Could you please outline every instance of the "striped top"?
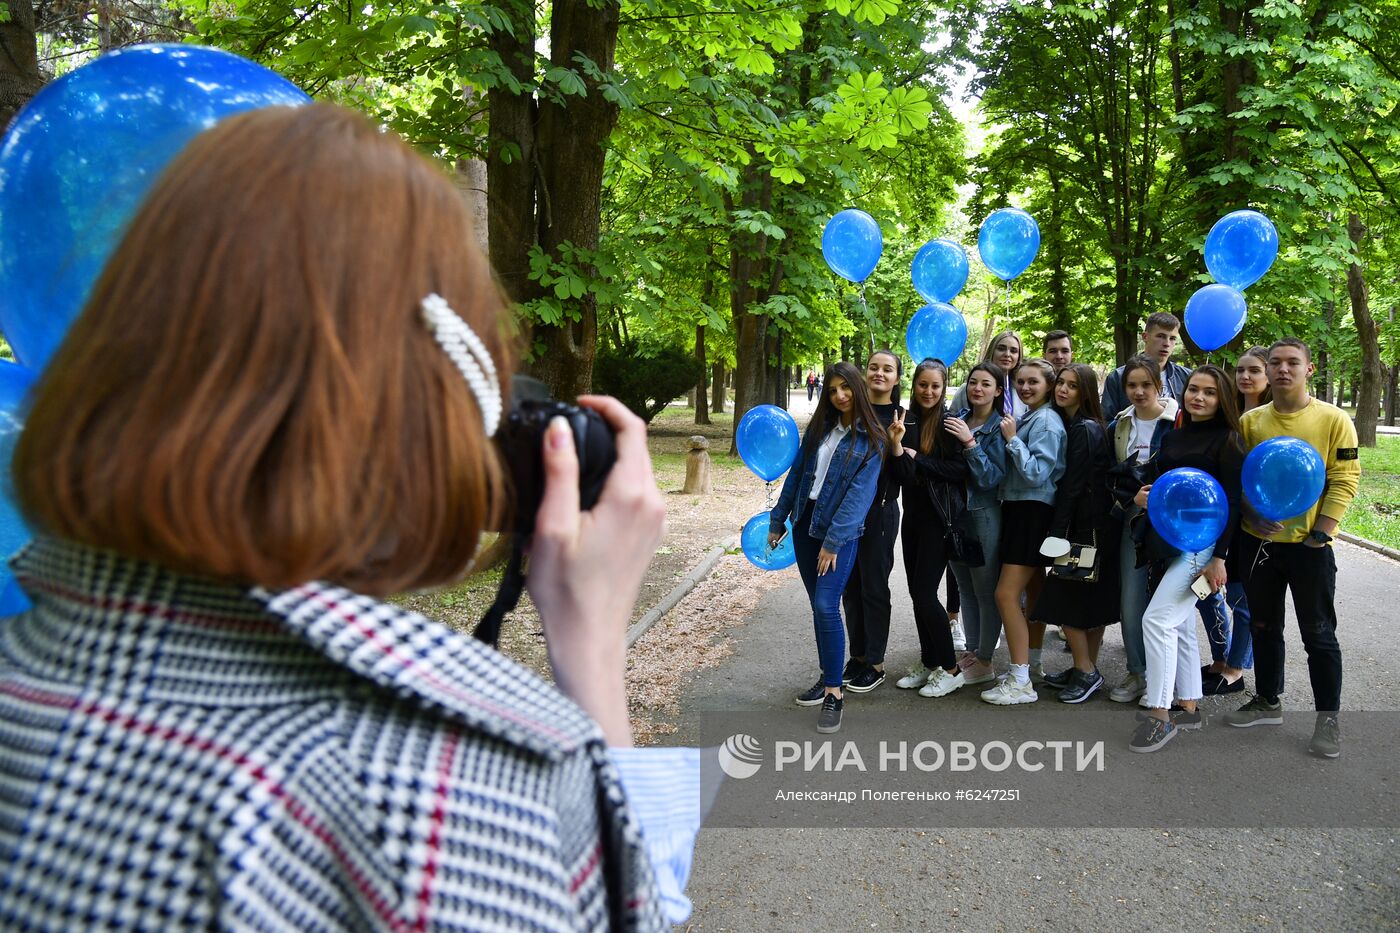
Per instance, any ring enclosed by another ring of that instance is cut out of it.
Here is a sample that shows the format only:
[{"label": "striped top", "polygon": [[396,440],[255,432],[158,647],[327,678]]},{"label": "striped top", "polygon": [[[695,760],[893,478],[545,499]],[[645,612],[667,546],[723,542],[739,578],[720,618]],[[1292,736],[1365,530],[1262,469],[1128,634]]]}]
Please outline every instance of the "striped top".
[{"label": "striped top", "polygon": [[109,553],[41,537],[14,560],[15,573],[35,608],[0,623],[0,929],[50,929],[222,927],[239,930],[661,929],[666,925],[641,835],[597,726],[570,699],[492,649],[412,612],[321,583],[271,594],[187,576]]}]

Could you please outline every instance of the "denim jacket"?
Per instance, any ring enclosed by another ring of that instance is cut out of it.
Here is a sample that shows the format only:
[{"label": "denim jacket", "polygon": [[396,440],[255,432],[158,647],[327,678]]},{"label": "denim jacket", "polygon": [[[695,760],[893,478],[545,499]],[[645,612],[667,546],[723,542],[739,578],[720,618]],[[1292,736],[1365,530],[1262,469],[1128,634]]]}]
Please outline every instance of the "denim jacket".
[{"label": "denim jacket", "polygon": [[1067,434],[1062,419],[1053,406],[1047,403],[1019,420],[1016,436],[1006,443],[1006,475],[1001,487],[1002,501],[1037,501],[1054,505],[1057,484],[1065,471]]},{"label": "denim jacket", "polygon": [[[821,539],[825,550],[836,554],[843,545],[862,536],[865,519],[875,495],[883,462],[879,447],[873,446],[869,435],[858,425],[840,440],[834,452],[824,481],[813,507],[809,531],[811,537]],[[813,483],[816,467],[815,449],[808,457],[805,441],[787,475],[777,504],[770,513],[770,529],[781,533],[788,518],[797,519],[805,506]]]},{"label": "denim jacket", "polygon": [[1000,421],[998,417],[990,417],[985,423],[973,430],[975,445],[963,450],[963,455],[972,473],[967,483],[967,506],[968,510],[996,507],[1000,498],[1000,487],[1006,475],[1006,442],[1000,430]]}]

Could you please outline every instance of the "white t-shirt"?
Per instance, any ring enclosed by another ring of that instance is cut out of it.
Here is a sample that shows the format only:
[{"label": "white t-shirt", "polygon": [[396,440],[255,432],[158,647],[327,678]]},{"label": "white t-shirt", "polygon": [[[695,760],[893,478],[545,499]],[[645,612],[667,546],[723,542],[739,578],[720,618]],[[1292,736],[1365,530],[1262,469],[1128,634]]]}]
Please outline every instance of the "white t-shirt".
[{"label": "white t-shirt", "polygon": [[833,455],[842,438],[849,432],[850,428],[838,422],[836,426],[827,434],[817,452],[816,468],[809,499],[817,500],[822,487]]},{"label": "white t-shirt", "polygon": [[1139,464],[1145,463],[1151,458],[1151,442],[1156,429],[1158,419],[1142,420],[1133,415],[1133,433],[1127,452],[1130,459],[1135,452]]}]

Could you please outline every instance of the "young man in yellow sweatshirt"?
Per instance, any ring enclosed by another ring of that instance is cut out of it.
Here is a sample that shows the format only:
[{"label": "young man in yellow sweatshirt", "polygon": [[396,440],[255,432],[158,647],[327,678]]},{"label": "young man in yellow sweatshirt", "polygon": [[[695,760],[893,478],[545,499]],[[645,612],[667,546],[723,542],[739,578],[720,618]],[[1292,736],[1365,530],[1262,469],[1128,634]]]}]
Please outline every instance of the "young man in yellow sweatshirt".
[{"label": "young man in yellow sweatshirt", "polygon": [[1358,442],[1354,424],[1339,408],[1310,396],[1307,386],[1314,370],[1308,346],[1295,338],[1284,338],[1271,345],[1266,369],[1274,401],[1248,412],[1241,421],[1247,449],[1278,435],[1298,437],[1317,449],[1326,466],[1326,484],[1319,500],[1306,512],[1280,523],[1266,521],[1246,508],[1237,565],[1244,577],[1254,639],[1256,694],[1244,707],[1224,717],[1232,727],[1282,723],[1282,708],[1279,696],[1283,689],[1285,592],[1292,591],[1318,717],[1309,751],[1328,759],[1340,757],[1339,710],[1343,660],[1336,636],[1335,587],[1336,565],[1331,542],[1344,512],[1357,491],[1360,474]]}]

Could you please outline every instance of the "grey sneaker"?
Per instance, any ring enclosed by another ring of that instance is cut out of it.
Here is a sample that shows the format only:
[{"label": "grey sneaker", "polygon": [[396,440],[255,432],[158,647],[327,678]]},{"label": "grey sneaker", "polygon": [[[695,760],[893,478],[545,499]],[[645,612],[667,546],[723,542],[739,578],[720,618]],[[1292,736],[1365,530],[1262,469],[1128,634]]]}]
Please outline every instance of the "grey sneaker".
[{"label": "grey sneaker", "polygon": [[1231,726],[1243,728],[1259,725],[1281,725],[1283,721],[1281,702],[1269,703],[1261,697],[1256,695],[1240,709],[1226,713],[1223,720]]},{"label": "grey sneaker", "polygon": [[839,731],[842,719],[843,699],[837,697],[833,694],[827,694],[822,702],[822,707],[818,719],[817,732],[827,734]]},{"label": "grey sneaker", "polygon": [[1338,716],[1334,715],[1318,716],[1313,735],[1309,745],[1309,752],[1316,756],[1328,758],[1339,758],[1341,753],[1340,744],[1340,729]]},{"label": "grey sneaker", "polygon": [[1130,672],[1120,684],[1109,692],[1109,699],[1115,702],[1124,703],[1130,703],[1143,696],[1146,690],[1146,681],[1143,675]]}]

